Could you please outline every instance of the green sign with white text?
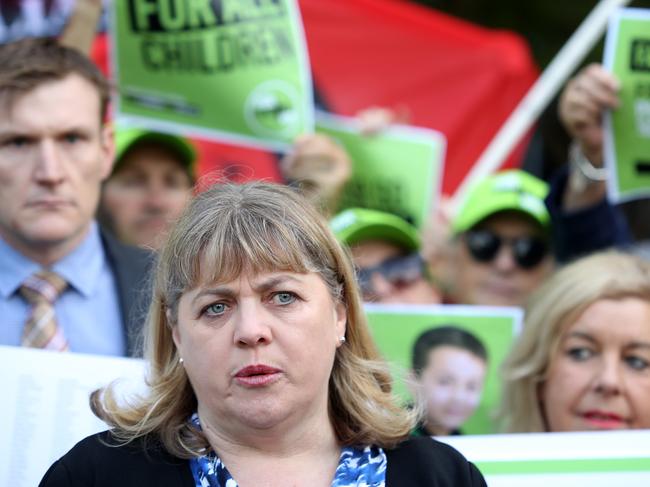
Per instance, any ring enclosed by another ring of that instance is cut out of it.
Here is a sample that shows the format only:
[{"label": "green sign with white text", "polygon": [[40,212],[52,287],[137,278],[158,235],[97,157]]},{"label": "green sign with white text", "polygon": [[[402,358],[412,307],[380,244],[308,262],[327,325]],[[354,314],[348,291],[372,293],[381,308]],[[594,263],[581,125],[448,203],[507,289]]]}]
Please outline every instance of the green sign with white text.
[{"label": "green sign with white text", "polygon": [[297,0],[121,0],[112,2],[114,39],[113,54],[114,71],[119,90],[117,116],[128,122],[168,131],[181,132],[269,149],[284,149],[299,134],[313,129],[313,99],[311,78]]},{"label": "green sign with white text", "polygon": [[620,107],[606,116],[605,120],[606,128],[604,145],[606,165],[609,171],[608,189],[610,198],[615,202],[650,196],[650,9],[621,9],[610,21],[606,42],[604,64],[620,81]]}]

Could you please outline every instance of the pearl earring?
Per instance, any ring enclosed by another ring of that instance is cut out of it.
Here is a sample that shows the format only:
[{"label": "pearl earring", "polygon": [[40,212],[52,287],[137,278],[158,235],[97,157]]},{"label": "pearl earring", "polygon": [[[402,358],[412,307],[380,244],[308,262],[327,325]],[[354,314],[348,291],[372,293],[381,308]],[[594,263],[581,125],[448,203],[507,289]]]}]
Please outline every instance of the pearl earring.
[{"label": "pearl earring", "polygon": [[345,336],[341,336],[340,338],[340,342],[342,343],[346,342],[346,340]]}]

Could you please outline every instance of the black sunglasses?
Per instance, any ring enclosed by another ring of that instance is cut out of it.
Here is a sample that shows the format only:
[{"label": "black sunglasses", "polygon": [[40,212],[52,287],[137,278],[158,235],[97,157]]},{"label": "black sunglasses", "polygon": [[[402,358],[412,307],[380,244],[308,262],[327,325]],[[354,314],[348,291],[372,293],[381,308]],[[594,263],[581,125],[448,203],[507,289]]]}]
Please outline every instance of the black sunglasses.
[{"label": "black sunglasses", "polygon": [[423,276],[424,262],[421,256],[417,252],[404,256],[399,256],[388,259],[375,266],[357,269],[357,280],[362,292],[363,296],[371,296],[374,292],[372,281],[373,274],[378,273],[393,286],[398,287],[404,286],[410,284]]},{"label": "black sunglasses", "polygon": [[469,251],[475,260],[482,262],[490,262],[495,258],[503,244],[509,245],[514,259],[518,266],[524,269],[531,269],[538,265],[546,256],[548,252],[548,245],[542,238],[536,237],[528,237],[508,238],[502,237],[488,230],[470,230],[464,234],[464,240]]}]

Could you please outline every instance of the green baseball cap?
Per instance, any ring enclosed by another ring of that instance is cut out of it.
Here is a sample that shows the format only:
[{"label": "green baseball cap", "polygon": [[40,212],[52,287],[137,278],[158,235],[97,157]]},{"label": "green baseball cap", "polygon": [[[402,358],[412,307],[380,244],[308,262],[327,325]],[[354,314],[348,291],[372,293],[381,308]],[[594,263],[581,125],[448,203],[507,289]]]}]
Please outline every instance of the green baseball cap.
[{"label": "green baseball cap", "polygon": [[393,214],[380,211],[362,208],[351,208],[345,210],[333,217],[330,221],[330,227],[340,242],[349,246],[368,240],[377,240],[389,242],[409,251],[420,249],[420,238],[417,229],[400,217]]},{"label": "green baseball cap", "polygon": [[195,180],[195,174],[196,150],[190,141],[184,137],[172,134],[152,131],[147,129],[116,126],[115,133],[115,150],[116,148],[114,171],[118,168],[123,157],[131,148],[140,143],[144,142],[156,144],[169,148],[172,152],[178,156],[180,162],[183,164],[192,180]]},{"label": "green baseball cap", "polygon": [[479,183],[470,190],[452,222],[452,230],[455,235],[467,231],[486,218],[498,212],[505,211],[518,211],[527,215],[540,224],[543,228],[547,228],[550,223],[550,217],[544,202],[549,189],[545,182],[530,174],[520,170],[507,170],[488,177]]}]

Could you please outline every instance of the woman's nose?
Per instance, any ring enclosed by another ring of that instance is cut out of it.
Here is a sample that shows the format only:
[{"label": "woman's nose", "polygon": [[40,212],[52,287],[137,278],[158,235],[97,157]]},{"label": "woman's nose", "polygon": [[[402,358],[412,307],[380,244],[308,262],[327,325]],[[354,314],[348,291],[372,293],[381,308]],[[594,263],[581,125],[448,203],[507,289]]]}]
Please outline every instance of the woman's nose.
[{"label": "woman's nose", "polygon": [[617,358],[611,357],[612,358],[604,357],[594,377],[594,390],[600,394],[605,395],[614,395],[619,394],[623,385],[622,382],[620,361]]},{"label": "woman's nose", "polygon": [[270,317],[264,309],[262,303],[249,303],[245,302],[240,304],[235,316],[234,336],[233,337],[235,344],[239,346],[254,346],[262,344],[269,344],[272,340],[272,333],[269,321]]}]

